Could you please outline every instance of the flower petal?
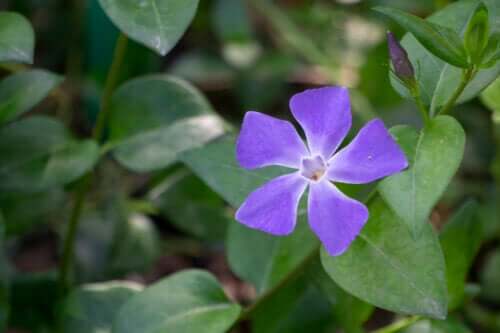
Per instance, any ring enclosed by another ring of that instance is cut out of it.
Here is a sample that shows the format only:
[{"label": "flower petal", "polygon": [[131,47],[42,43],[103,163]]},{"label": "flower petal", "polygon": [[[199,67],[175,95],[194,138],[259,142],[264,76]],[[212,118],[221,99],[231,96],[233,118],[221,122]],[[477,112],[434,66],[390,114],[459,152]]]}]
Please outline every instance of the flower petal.
[{"label": "flower petal", "polygon": [[380,119],[376,119],[367,123],[360,131],[351,143],[333,156],[329,162],[328,177],[332,181],[357,184],[367,183],[398,172],[404,169],[409,165],[404,153],[389,133]]},{"label": "flower petal", "polygon": [[240,207],[236,213],[236,220],[245,225],[251,228],[260,230],[275,235],[286,235],[292,232],[295,226],[298,206],[300,199],[308,183],[299,173],[295,173],[284,175],[271,180],[251,193],[246,200]]},{"label": "flower petal", "polygon": [[257,112],[250,111],[245,114],[240,134],[237,141],[236,148],[236,156],[239,163],[243,168],[252,169],[272,165],[279,165],[294,168],[299,168],[303,156],[308,156],[307,148],[291,123],[287,121],[282,120]]},{"label": "flower petal", "polygon": [[338,147],[345,137],[350,129],[352,120],[348,90],[343,87],[325,87],[317,89],[311,89],[295,95],[290,99],[290,108],[293,114],[304,130],[306,135],[311,155],[321,155],[326,161]]},{"label": "flower petal", "polygon": [[368,209],[361,203],[346,196],[336,188],[333,184],[326,180],[310,184],[308,203],[308,215],[310,227],[320,239],[328,253],[333,256],[339,255],[346,251],[349,246],[362,229],[368,218]]}]

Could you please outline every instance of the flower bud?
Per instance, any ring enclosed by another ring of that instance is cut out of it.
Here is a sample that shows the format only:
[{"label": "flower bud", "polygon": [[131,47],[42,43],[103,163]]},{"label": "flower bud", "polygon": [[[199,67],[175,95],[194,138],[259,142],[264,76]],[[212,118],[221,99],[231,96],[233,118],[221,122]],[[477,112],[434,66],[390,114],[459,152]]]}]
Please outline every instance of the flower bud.
[{"label": "flower bud", "polygon": [[409,85],[415,85],[415,80],[414,69],[409,59],[406,51],[390,31],[387,32],[388,44],[389,52],[395,75],[404,83],[408,86]]}]

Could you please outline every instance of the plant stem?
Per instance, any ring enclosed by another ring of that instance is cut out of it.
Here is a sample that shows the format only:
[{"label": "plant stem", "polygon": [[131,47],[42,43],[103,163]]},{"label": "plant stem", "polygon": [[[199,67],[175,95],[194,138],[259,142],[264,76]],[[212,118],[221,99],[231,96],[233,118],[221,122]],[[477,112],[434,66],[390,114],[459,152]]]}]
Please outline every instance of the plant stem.
[{"label": "plant stem", "polygon": [[110,110],[109,106],[112,94],[118,82],[121,67],[123,63],[128,42],[127,37],[121,32],[116,43],[113,59],[106,81],[101,101],[100,109],[93,132],[93,138],[98,141],[101,141],[104,134],[105,125],[109,116]]},{"label": "plant stem", "polygon": [[[63,247],[62,262],[60,266],[59,277],[59,285],[61,294],[64,295],[68,290],[70,286],[70,274],[74,259],[74,245],[80,219],[83,209],[85,198],[91,183],[93,175],[93,170],[87,173],[80,179],[77,190],[74,205],[70,217],[68,228]],[[126,49],[127,39],[122,33],[117,40],[112,63],[108,73],[101,101],[101,108],[92,135],[93,139],[97,141],[101,141],[103,136],[105,125],[109,112],[109,105],[112,93],[118,81],[120,67],[122,65]]]},{"label": "plant stem", "polygon": [[371,333],[393,333],[398,331],[404,328],[409,326],[419,320],[420,320],[420,316],[412,316],[410,317],[402,318],[402,319],[389,325],[374,331]]},{"label": "plant stem", "polygon": [[421,98],[420,89],[417,82],[416,84],[415,82],[414,88],[409,90],[411,90],[411,94],[414,100],[417,107],[420,112],[425,125],[427,125],[430,120],[429,112],[428,111],[423,102]]},{"label": "plant stem", "polygon": [[476,68],[471,68],[467,69],[464,69],[462,72],[461,82],[448,101],[444,106],[439,113],[440,114],[445,114],[451,111],[457,100],[460,96],[468,84],[473,78],[477,72]]}]

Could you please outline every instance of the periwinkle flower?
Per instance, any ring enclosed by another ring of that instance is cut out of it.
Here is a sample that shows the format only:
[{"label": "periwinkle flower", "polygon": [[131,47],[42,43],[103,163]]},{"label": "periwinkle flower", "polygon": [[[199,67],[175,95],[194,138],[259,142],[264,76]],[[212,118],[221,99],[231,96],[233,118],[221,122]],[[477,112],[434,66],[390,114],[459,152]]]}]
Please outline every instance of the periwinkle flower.
[{"label": "periwinkle flower", "polygon": [[298,205],[301,197],[308,187],[308,220],[311,228],[321,241],[329,254],[335,256],[343,253],[359,233],[368,219],[369,212],[365,205],[344,195],[332,182],[359,184],[368,183],[403,170],[408,166],[407,158],[389,133],[381,120],[375,119],[367,123],[360,131],[351,143],[337,152],[338,148],[350,129],[352,120],[348,90],[342,87],[326,87],[307,90],[292,97],[289,104],[292,114],[304,130],[307,141],[307,148],[291,123],[257,112],[246,112],[236,147],[237,160],[243,168],[252,169],[275,165],[287,167],[296,170],[271,180],[251,193],[235,214],[237,221],[251,228],[275,235],[287,235],[293,231],[296,223]]}]

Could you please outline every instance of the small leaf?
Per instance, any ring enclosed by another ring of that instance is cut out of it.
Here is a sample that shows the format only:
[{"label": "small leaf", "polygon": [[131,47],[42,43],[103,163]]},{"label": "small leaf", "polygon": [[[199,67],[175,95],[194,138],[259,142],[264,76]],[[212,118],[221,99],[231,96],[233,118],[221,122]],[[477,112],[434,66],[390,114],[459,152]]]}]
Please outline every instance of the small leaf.
[{"label": "small leaf", "polygon": [[237,319],[241,310],[240,306],[230,302],[216,279],[210,273],[199,270],[187,270],[170,276],[156,283],[130,299],[120,310],[113,325],[112,333],[157,333],[161,332],[178,333],[198,332],[211,333],[225,333]]},{"label": "small leaf", "polygon": [[155,51],[161,55],[165,55],[172,49],[182,36],[188,27],[195,15],[199,0],[146,0],[142,1],[128,0],[98,0],[103,9],[116,26],[129,37]]},{"label": "small leaf", "polygon": [[91,140],[78,141],[74,139],[63,125],[57,121],[47,117],[33,116],[10,124],[0,129],[0,191],[35,192],[66,184],[80,177],[94,166],[99,156],[99,149],[96,143]]},{"label": "small leaf", "polygon": [[415,241],[407,229],[380,196],[376,196],[368,205],[370,213],[370,218],[361,233],[346,252],[342,255],[337,257],[329,256],[325,250],[321,250],[321,258],[323,266],[331,278],[348,292],[359,298],[380,308],[400,313],[428,316],[432,318],[443,319],[447,316],[447,298],[445,272],[445,262],[437,239],[430,225],[426,224],[419,239]]},{"label": "small leaf", "polygon": [[34,31],[29,21],[21,15],[13,12],[0,12],[0,62],[18,62],[31,64],[33,61],[34,39]]},{"label": "small leaf", "polygon": [[482,55],[482,61],[483,63],[479,66],[482,68],[489,68],[495,65],[500,59],[500,32],[496,32],[491,35],[489,39],[488,43]]},{"label": "small leaf", "polygon": [[121,306],[129,300],[133,296],[137,294],[142,290],[142,286],[138,284],[130,282],[104,282],[84,285],[73,291],[67,298],[64,303],[64,307],[61,318],[62,333],[111,333],[112,323]]},{"label": "small leaf", "polygon": [[449,306],[450,311],[456,308],[462,303],[464,297],[467,274],[475,256],[479,249],[482,238],[482,231],[481,224],[474,218],[477,208],[477,203],[469,201],[464,204],[453,216],[450,221],[446,224],[440,236],[440,240],[446,262],[446,270],[448,290]]},{"label": "small leaf", "polygon": [[481,97],[482,102],[492,111],[494,112],[494,117],[500,118],[500,78],[496,80],[482,92]]},{"label": "small leaf", "polygon": [[429,51],[441,59],[457,67],[467,68],[468,64],[465,50],[460,37],[456,32],[451,29],[425,20],[397,9],[385,7],[376,7],[375,10],[393,19],[407,30],[414,35],[417,40]]},{"label": "small leaf", "polygon": [[478,65],[481,63],[483,52],[488,42],[489,33],[488,10],[484,4],[481,1],[472,14],[467,25],[464,36],[464,45],[472,63]]},{"label": "small leaf", "polygon": [[0,124],[10,121],[32,108],[46,97],[50,92],[54,88],[61,83],[62,77],[43,70],[30,70],[12,75],[0,82]]},{"label": "small leaf", "polygon": [[463,157],[465,141],[465,133],[461,126],[454,118],[447,116],[439,116],[433,119],[418,135],[412,128],[404,126],[395,127],[391,132],[404,150],[409,160],[410,166],[407,170],[387,178],[379,183],[379,191],[390,207],[402,218],[402,222],[406,224],[414,236],[418,236],[427,223],[428,218],[433,208],[442,195],[458,168]]},{"label": "small leaf", "polygon": [[113,155],[122,164],[135,172],[145,172],[164,168],[177,160],[179,154],[184,151],[198,147],[223,134],[225,130],[223,120],[214,113],[211,106],[201,93],[185,81],[169,76],[147,76],[127,82],[114,93],[111,105],[110,130],[110,145],[113,150]]}]

